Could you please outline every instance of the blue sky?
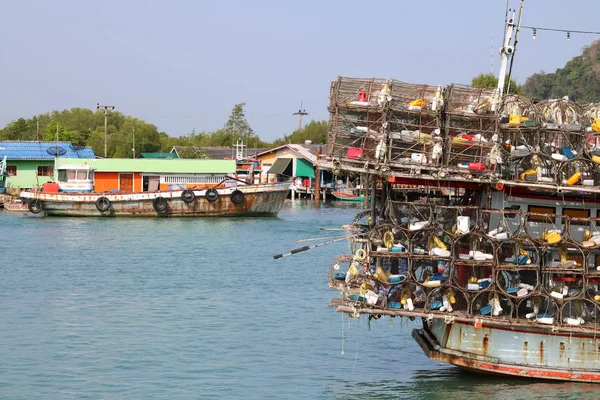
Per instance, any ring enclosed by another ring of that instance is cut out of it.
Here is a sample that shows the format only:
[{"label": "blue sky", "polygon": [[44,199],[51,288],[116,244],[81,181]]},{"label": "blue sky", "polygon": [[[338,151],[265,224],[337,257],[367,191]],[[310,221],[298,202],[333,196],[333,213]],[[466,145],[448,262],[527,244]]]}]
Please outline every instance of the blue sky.
[{"label": "blue sky", "polygon": [[[297,127],[298,119],[291,114],[299,109],[301,99],[308,114],[304,121],[326,119],[330,81],[339,76],[393,78],[408,82],[436,84],[469,83],[472,77],[491,68],[491,38],[493,34],[494,71],[499,67],[499,52],[506,0],[336,1],[244,1],[222,0],[210,2],[185,0],[159,1],[125,0],[82,1],[78,0],[32,1],[4,1],[0,2],[0,126],[16,119],[54,110],[76,107],[94,108],[97,102],[116,106],[122,113],[144,119],[173,136],[185,135],[193,129],[211,131],[223,126],[234,104],[246,101],[247,119],[260,137],[269,141],[290,133]],[[538,31],[536,40],[532,40],[531,30],[522,30],[513,75],[521,83],[535,71],[553,72],[598,37],[573,34],[568,42],[565,34]],[[597,0],[525,0],[524,25],[594,31],[597,26]],[[516,8],[520,2],[511,0],[511,5]]]}]

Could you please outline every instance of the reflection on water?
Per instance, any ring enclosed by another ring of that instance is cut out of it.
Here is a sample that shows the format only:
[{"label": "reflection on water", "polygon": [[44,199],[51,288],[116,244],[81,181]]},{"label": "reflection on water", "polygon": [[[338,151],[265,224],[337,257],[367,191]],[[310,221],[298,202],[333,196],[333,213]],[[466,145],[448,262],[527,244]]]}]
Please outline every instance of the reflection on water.
[{"label": "reflection on water", "polygon": [[333,257],[349,250],[343,241],[274,261],[272,256],[299,247],[296,239],[332,236],[335,232],[319,230],[349,224],[363,205],[354,203],[327,202],[317,211],[309,201],[287,201],[278,218],[159,219],[49,218],[0,213],[2,268],[0,289],[0,398],[126,399],[254,398],[259,399],[502,399],[592,399],[598,386],[483,377],[427,359],[410,336],[411,330],[420,326],[419,321],[385,318],[379,320],[351,319],[327,307],[330,298],[338,295],[328,289],[327,268]]}]

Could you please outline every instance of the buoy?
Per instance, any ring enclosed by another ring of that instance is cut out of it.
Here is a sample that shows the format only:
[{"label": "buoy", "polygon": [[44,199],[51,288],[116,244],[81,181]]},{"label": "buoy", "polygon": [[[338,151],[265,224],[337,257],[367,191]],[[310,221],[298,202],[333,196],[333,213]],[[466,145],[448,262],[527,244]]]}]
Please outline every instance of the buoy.
[{"label": "buoy", "polygon": [[580,179],[581,178],[581,174],[580,172],[576,172],[567,180],[567,184],[569,185],[573,185],[577,183]]},{"label": "buoy", "polygon": [[358,96],[358,101],[361,102],[367,102],[366,92],[365,92],[363,88],[359,93]]}]

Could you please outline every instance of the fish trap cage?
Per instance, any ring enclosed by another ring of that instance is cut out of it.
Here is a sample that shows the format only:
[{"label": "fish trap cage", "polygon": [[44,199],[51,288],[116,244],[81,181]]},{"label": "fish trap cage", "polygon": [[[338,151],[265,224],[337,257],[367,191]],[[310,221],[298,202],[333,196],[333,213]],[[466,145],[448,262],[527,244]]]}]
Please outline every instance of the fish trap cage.
[{"label": "fish trap cage", "polygon": [[550,99],[542,101],[536,104],[537,112],[541,128],[548,130],[561,130],[573,132],[582,132],[582,113],[583,111],[580,106],[569,100],[565,97],[560,99]]},{"label": "fish trap cage", "polygon": [[520,300],[518,304],[517,313],[517,317],[522,320],[528,320],[535,323],[553,325],[557,320],[558,322],[560,309],[558,304],[552,299],[543,295],[536,294]]},{"label": "fish trap cage", "polygon": [[[349,273],[353,264],[357,265],[352,255],[342,255],[334,258],[330,264],[328,270],[328,277],[330,281],[330,284],[336,287],[346,285],[346,279],[350,279]],[[357,267],[355,266],[357,272],[358,273]]]},{"label": "fish trap cage", "polygon": [[561,221],[562,216],[546,213],[546,208],[529,205],[529,212],[523,212],[523,223],[525,235],[531,240],[539,246],[551,246],[561,242],[565,237],[565,228]]},{"label": "fish trap cage", "polygon": [[498,268],[503,270],[526,269],[530,269],[539,270],[541,263],[539,247],[533,242],[526,237],[520,236],[500,242],[498,248],[498,253],[497,257],[498,261]]},{"label": "fish trap cage", "polygon": [[389,106],[391,110],[400,112],[407,111],[430,113],[440,113],[443,105],[443,88],[439,86],[435,86],[420,84],[412,84],[394,80],[392,83],[390,95],[391,100]]},{"label": "fish trap cage", "polygon": [[538,153],[536,152],[523,157],[514,159],[507,171],[508,179],[521,182],[554,184],[556,178],[556,164],[550,157],[543,153]]},{"label": "fish trap cage", "polygon": [[600,247],[600,218],[589,218],[590,210],[582,208],[580,209],[567,209],[571,215],[562,217],[562,222],[565,226],[566,238],[574,243],[578,247],[588,250],[596,249]]},{"label": "fish trap cage", "polygon": [[446,91],[447,98],[446,102],[447,124],[449,128],[481,132],[488,131],[497,132],[497,113],[492,110],[495,94],[494,90],[483,88],[477,88],[452,84]]},{"label": "fish trap cage", "polygon": [[559,303],[570,299],[583,298],[585,294],[584,276],[581,272],[567,271],[551,271],[543,270],[542,274],[541,283],[542,292],[546,295],[553,298]]},{"label": "fish trap cage", "polygon": [[458,237],[455,241],[453,247],[454,264],[451,273],[452,284],[463,290],[470,292],[476,292],[488,290],[493,287],[494,279],[494,267],[496,264],[496,251],[491,240],[479,232],[474,232],[469,234]]},{"label": "fish trap cage", "polygon": [[494,139],[495,132],[470,133],[466,133],[462,131],[455,130],[447,133],[444,155],[445,155],[445,164],[454,167],[458,166],[472,170],[470,163],[484,165],[487,169],[492,165],[491,158],[492,149],[496,146]]},{"label": "fish trap cage", "polygon": [[588,325],[597,326],[600,321],[600,311],[596,303],[585,299],[569,300],[562,306],[560,315],[562,324],[571,326]]},{"label": "fish trap cage", "polygon": [[513,210],[503,210],[483,209],[479,211],[480,217],[478,227],[486,236],[494,240],[501,241],[509,239],[524,233],[522,223],[522,215],[519,211]]},{"label": "fish trap cage", "polygon": [[453,241],[449,235],[438,229],[434,228],[425,228],[418,231],[413,232],[410,238],[410,252],[415,257],[436,258],[447,259],[449,260],[452,256]]},{"label": "fish trap cage", "polygon": [[392,222],[402,229],[412,232],[428,227],[432,221],[433,212],[432,205],[423,203],[396,201],[389,201],[389,215]]},{"label": "fish trap cage", "polygon": [[427,303],[426,307],[429,312],[438,313],[454,313],[467,314],[469,310],[469,300],[467,295],[461,291],[448,286],[432,289],[427,296]]},{"label": "fish trap cage", "polygon": [[433,224],[438,227],[445,233],[449,235],[458,236],[473,232],[477,227],[479,218],[478,207],[472,206],[434,206],[434,213]]},{"label": "fish trap cage", "polygon": [[435,164],[441,160],[442,140],[439,127],[438,116],[418,113],[417,114],[394,112],[393,110],[389,115],[388,130],[389,128],[389,149],[388,162],[393,163]]},{"label": "fish trap cage", "polygon": [[584,249],[577,245],[579,244],[568,239],[565,239],[558,244],[552,246],[548,245],[540,247],[542,266],[544,270],[561,272],[565,270],[574,271],[581,273],[586,267],[587,258]]},{"label": "fish trap cage", "polygon": [[504,97],[502,106],[499,114],[501,123],[499,129],[504,130],[523,129],[524,131],[535,130],[538,126],[538,120],[537,109],[531,100],[525,97],[514,94],[509,94]]},{"label": "fish trap cage", "polygon": [[560,163],[558,168],[557,179],[558,183],[562,185],[575,186],[596,186],[600,185],[600,172],[596,163],[582,158],[578,158],[570,161]]},{"label": "fish trap cage", "polygon": [[600,119],[600,103],[591,103],[583,108],[583,123],[586,132],[599,132],[593,128],[595,120]]},{"label": "fish trap cage", "polygon": [[442,286],[448,282],[447,276],[443,273],[448,270],[447,268],[447,261],[441,260],[437,260],[430,258],[425,258],[411,257],[410,264],[412,278],[417,284],[426,288],[433,288]]},{"label": "fish trap cage", "polygon": [[427,297],[425,291],[420,287],[414,283],[406,282],[396,286],[389,291],[387,298],[387,302],[388,308],[397,308],[412,311],[422,312],[426,309]]},{"label": "fish trap cage", "polygon": [[588,299],[592,300],[597,303],[600,302],[600,274],[596,273],[592,273],[590,274],[586,274],[586,283],[585,281],[586,289],[586,295]]},{"label": "fish trap cage", "polygon": [[522,298],[535,293],[539,293],[539,284],[540,280],[538,270],[532,268],[527,269],[499,269],[496,273],[496,281],[497,287],[500,291],[511,299]]},{"label": "fish trap cage", "polygon": [[389,92],[389,80],[383,79],[365,79],[357,78],[337,77],[339,78],[331,83],[330,92],[330,112],[336,108],[352,108],[356,109],[384,107],[387,100],[386,92]]},{"label": "fish trap cage", "polygon": [[384,116],[382,112],[366,110],[364,111],[338,108],[330,114],[327,154],[328,157],[340,159],[341,158],[360,161],[374,159],[376,155],[377,146],[384,140],[383,126],[384,122]]},{"label": "fish trap cage", "polygon": [[477,293],[471,302],[471,314],[474,316],[488,316],[492,318],[497,317],[512,317],[515,307],[512,301],[504,294],[496,290],[483,293]]},{"label": "fish trap cage", "polygon": [[566,161],[577,157],[585,152],[588,147],[586,143],[586,135],[580,132],[576,132],[563,130],[539,129],[538,134],[539,137],[537,145],[542,151],[550,156],[554,161]]}]

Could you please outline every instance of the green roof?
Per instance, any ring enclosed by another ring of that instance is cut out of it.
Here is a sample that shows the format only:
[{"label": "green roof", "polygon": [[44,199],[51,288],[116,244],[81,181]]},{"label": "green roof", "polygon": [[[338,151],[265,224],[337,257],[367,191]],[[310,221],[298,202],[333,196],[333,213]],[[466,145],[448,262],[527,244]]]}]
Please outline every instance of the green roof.
[{"label": "green roof", "polygon": [[120,159],[116,158],[96,159],[80,159],[58,158],[58,165],[71,164],[81,165],[86,163],[94,168],[97,172],[131,172],[152,173],[163,174],[161,173],[182,174],[233,174],[236,170],[236,164],[235,160],[207,160],[185,159],[146,159],[142,158],[136,159]]},{"label": "green roof", "polygon": [[142,152],[141,154],[140,152],[141,158],[165,159],[172,158],[179,158],[177,153],[173,152],[174,153],[164,152]]}]

